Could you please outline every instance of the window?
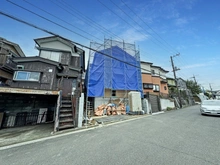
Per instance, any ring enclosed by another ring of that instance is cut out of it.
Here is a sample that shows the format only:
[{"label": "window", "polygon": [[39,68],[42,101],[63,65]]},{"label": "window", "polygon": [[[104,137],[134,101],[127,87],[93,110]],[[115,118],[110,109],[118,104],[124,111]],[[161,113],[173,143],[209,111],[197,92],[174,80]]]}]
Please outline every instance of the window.
[{"label": "window", "polygon": [[52,60],[52,61],[61,62],[61,53],[59,52],[46,51],[42,50],[40,56],[44,58]]},{"label": "window", "polygon": [[167,88],[168,87],[164,86],[164,90],[167,90]]},{"label": "window", "polygon": [[160,90],[159,85],[153,85],[153,91],[155,92],[159,92]]},{"label": "window", "polygon": [[143,83],[143,88],[146,89],[153,89],[153,84],[147,83]]},{"label": "window", "polygon": [[151,70],[151,74],[155,75],[153,74],[155,74],[155,70]]},{"label": "window", "polygon": [[21,71],[17,71],[14,73],[14,77],[13,80],[28,81],[39,81],[40,77],[40,72],[33,72]]},{"label": "window", "polygon": [[116,90],[112,90],[112,96],[116,96]]}]

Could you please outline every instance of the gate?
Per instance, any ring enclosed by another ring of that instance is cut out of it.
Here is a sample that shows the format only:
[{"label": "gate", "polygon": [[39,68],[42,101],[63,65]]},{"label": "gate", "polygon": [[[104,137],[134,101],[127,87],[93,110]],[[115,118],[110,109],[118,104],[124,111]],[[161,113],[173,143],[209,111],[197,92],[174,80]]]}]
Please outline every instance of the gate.
[{"label": "gate", "polygon": [[152,113],[158,112],[161,111],[160,101],[158,96],[156,95],[151,95],[150,93],[149,98],[151,105]]}]

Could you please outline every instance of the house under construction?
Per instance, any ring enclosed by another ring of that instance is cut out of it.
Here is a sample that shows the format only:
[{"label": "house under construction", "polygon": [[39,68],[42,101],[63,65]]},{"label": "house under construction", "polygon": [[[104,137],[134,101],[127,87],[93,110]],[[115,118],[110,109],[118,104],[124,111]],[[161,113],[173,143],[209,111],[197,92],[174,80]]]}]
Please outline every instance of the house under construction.
[{"label": "house under construction", "polygon": [[111,103],[118,104],[122,102],[126,105],[128,98],[128,93],[131,91],[139,91],[142,95],[142,82],[140,64],[140,58],[139,51],[136,50],[135,44],[130,44],[109,39],[105,39],[103,44],[92,42],[91,47],[85,82],[87,99],[88,114],[93,115],[94,109],[101,105]]}]

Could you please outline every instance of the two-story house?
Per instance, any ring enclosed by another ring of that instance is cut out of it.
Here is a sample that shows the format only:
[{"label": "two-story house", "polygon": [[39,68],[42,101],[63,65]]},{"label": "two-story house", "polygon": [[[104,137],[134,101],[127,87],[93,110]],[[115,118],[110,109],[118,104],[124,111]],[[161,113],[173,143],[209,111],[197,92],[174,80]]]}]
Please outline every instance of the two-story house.
[{"label": "two-story house", "polygon": [[142,71],[141,69],[142,74],[142,78],[143,88],[144,93],[146,94],[147,92],[151,94],[158,95],[167,96],[168,94],[168,89],[166,77],[166,73],[168,73],[168,71],[167,71],[162,68],[158,66],[154,66],[153,63],[141,61],[141,65]]},{"label": "two-story house", "polygon": [[185,80],[181,78],[177,78],[177,85],[180,92],[180,96],[182,100],[182,104],[185,105],[193,105],[195,103],[191,90],[187,88],[187,85]]},{"label": "two-story house", "polygon": [[169,93],[170,97],[171,96],[174,94],[177,89],[176,82],[174,78],[168,77],[167,76],[167,81]]},{"label": "two-story house", "polygon": [[[7,104],[0,103],[5,111],[16,114],[21,113],[25,117],[22,119],[24,123],[27,122],[27,118],[33,111],[38,113],[41,115],[41,109],[45,109],[43,113],[48,113],[48,111],[53,111],[58,123],[56,127],[57,130],[63,128],[74,127],[76,123],[78,103],[78,99],[81,93],[81,76],[84,69],[84,57],[85,55],[83,50],[79,48],[70,41],[58,36],[50,36],[52,37],[47,37],[35,39],[36,47],[39,51],[39,56],[33,57],[25,57],[13,58],[13,61],[16,62],[17,66],[14,70],[13,80],[10,85],[12,87],[8,88],[0,89],[0,92],[4,92],[3,99]],[[9,126],[18,125],[17,119],[15,119],[14,123]],[[11,104],[14,99],[16,104]],[[33,118],[31,122],[36,122]],[[22,101],[26,104],[21,104]],[[19,116],[15,115],[16,118]]]},{"label": "two-story house", "polygon": [[[193,105],[195,101],[194,100],[191,90],[188,89],[186,83],[186,81],[185,80],[181,78],[177,78],[176,80],[173,78],[169,78],[171,77],[167,78],[169,91],[169,94],[171,98],[179,98],[176,100],[180,100],[181,98],[181,102],[182,106],[191,105]],[[178,91],[179,89],[179,93],[178,95]]]},{"label": "two-story house", "polygon": [[[164,104],[160,102],[163,100],[160,98],[167,98],[168,94],[168,90],[166,76],[167,71],[162,68],[158,66],[154,66],[153,63],[141,61],[141,65],[142,71],[141,69],[143,87],[144,95],[144,97],[148,99],[151,107],[151,112],[153,113],[161,111],[163,108],[164,110]],[[166,102],[166,101],[167,100],[163,101]]]},{"label": "two-story house", "polygon": [[9,86],[10,81],[13,79],[13,68],[17,67],[16,66],[16,64],[12,59],[12,58],[17,57],[25,57],[25,55],[19,45],[5,39],[0,37],[0,86]]}]

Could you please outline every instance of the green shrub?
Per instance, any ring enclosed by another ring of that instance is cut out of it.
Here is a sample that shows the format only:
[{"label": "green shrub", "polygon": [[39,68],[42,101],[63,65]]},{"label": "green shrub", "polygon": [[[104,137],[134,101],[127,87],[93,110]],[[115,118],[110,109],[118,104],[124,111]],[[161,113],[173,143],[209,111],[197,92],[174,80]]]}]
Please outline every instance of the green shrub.
[{"label": "green shrub", "polygon": [[168,111],[175,109],[171,107],[167,107],[167,111]]}]

